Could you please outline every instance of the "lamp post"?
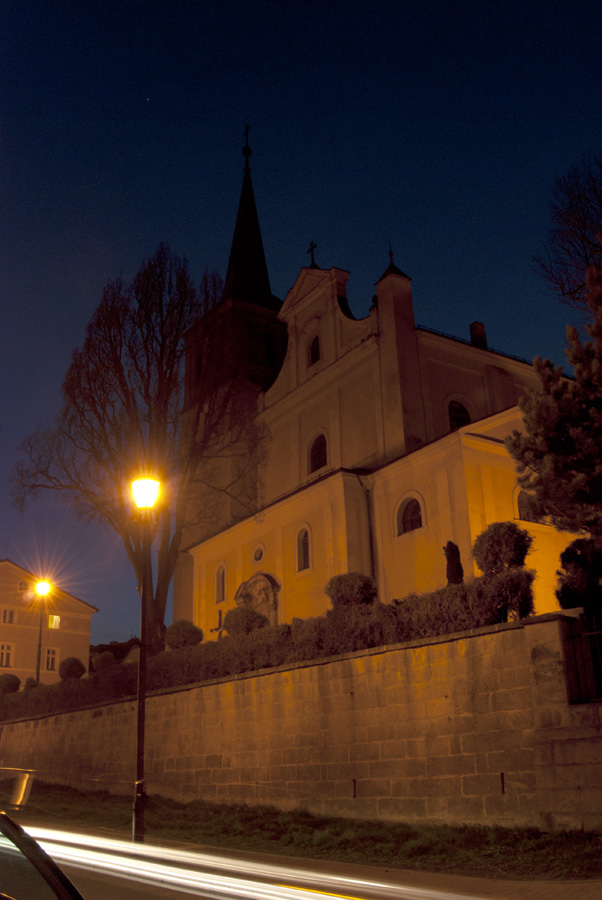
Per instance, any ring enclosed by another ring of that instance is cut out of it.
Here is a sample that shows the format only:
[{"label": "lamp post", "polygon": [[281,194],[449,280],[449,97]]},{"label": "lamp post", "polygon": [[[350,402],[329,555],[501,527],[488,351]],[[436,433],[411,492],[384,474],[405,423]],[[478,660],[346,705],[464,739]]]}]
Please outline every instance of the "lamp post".
[{"label": "lamp post", "polygon": [[36,666],[36,680],[39,684],[41,663],[42,633],[44,612],[46,607],[46,598],[51,590],[51,584],[45,580],[40,580],[35,585],[34,590],[39,602],[40,607],[39,616],[39,627]]},{"label": "lamp post", "polygon": [[148,581],[152,571],[150,557],[151,535],[151,515],[159,497],[160,489],[160,482],[154,478],[144,476],[133,481],[131,487],[133,499],[138,512],[141,532],[142,561],[140,576],[141,611],[140,644],[138,668],[137,703],[136,761],[135,795],[134,799],[132,829],[132,839],[136,842],[143,842],[145,830],[144,811],[146,796],[144,780],[146,675],[147,621]]}]

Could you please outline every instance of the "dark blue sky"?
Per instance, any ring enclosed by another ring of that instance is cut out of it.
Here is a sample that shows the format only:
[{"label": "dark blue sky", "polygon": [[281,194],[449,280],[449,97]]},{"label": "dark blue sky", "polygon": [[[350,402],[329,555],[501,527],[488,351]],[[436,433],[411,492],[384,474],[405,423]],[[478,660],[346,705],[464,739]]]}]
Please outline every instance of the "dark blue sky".
[{"label": "dark blue sky", "polygon": [[573,315],[532,270],[532,257],[546,237],[554,181],[589,153],[602,152],[602,6],[592,0],[409,0],[374,2],[143,0],[3,0],[0,13],[0,255],[2,403],[0,413],[0,554],[36,571],[52,566],[58,583],[101,610],[93,619],[92,640],[125,639],[138,630],[139,609],[134,576],[115,536],[77,524],[49,498],[33,503],[22,516],[10,506],[8,480],[18,442],[57,413],[62,379],[107,281],[121,274],[130,278],[162,240],[186,258],[198,279],[206,266],[225,273],[242,179],[244,127],[249,122],[252,174],[273,293],[283,298],[308,258],[309,241],[317,242],[316,263],[349,270],[349,302],[356,316],[367,314],[376,281],[387,266],[390,241],[396,263],[412,277],[416,322],[466,339],[471,320],[484,321],[491,347],[530,359],[539,354],[563,363],[564,327]]}]

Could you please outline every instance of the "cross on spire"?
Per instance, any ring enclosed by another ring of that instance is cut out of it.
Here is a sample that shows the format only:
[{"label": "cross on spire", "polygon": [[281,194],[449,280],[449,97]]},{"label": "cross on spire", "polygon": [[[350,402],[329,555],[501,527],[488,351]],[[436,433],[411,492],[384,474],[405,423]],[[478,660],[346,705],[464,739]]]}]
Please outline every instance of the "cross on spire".
[{"label": "cross on spire", "polygon": [[315,249],[317,249],[317,244],[312,240],[308,249],[307,253],[311,255],[311,268],[318,268],[315,262],[314,253]]}]

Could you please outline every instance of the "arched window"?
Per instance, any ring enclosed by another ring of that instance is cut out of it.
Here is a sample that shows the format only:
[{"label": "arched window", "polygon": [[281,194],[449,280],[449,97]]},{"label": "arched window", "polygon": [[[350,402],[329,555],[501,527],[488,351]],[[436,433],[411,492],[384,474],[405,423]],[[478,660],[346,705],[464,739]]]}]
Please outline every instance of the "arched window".
[{"label": "arched window", "polygon": [[529,504],[529,492],[525,490],[521,490],[518,494],[517,502],[518,512],[518,518],[523,521],[537,523],[541,521],[535,514],[530,511]]},{"label": "arched window", "polygon": [[224,565],[220,565],[217,570],[216,575],[216,603],[222,603],[225,599],[225,579],[226,573]]},{"label": "arched window", "polygon": [[470,415],[464,405],[458,401],[451,400],[448,407],[449,423],[450,429],[452,432],[470,423],[471,419]]},{"label": "arched window", "polygon": [[308,358],[309,366],[313,365],[319,361],[321,357],[320,346],[320,340],[317,334],[310,343],[309,348],[309,353]]},{"label": "arched window", "polygon": [[406,502],[400,505],[397,514],[397,535],[401,535],[418,529],[422,527],[422,511],[419,501],[415,498],[409,498]]},{"label": "arched window", "polygon": [[327,445],[325,436],[321,434],[316,437],[310,449],[309,468],[309,474],[313,473],[326,466],[327,462]]},{"label": "arched window", "polygon": [[297,535],[297,571],[302,571],[310,568],[310,538],[308,528],[302,528]]}]

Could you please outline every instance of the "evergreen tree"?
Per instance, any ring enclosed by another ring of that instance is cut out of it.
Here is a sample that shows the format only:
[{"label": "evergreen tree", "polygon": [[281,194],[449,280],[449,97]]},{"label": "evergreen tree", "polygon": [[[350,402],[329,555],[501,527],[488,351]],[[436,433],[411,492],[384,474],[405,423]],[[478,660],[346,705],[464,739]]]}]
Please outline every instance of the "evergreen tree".
[{"label": "evergreen tree", "polygon": [[572,380],[562,375],[561,367],[554,367],[549,360],[535,359],[534,364],[541,381],[541,391],[532,391],[518,402],[524,416],[525,434],[515,430],[506,440],[506,446],[517,462],[519,484],[530,492],[530,512],[539,517],[550,516],[558,529],[591,535],[598,543],[602,542],[602,266],[590,265],[587,272],[587,303],[592,319],[586,327],[588,339],[582,342],[576,327],[567,327],[567,360],[575,372]]}]

